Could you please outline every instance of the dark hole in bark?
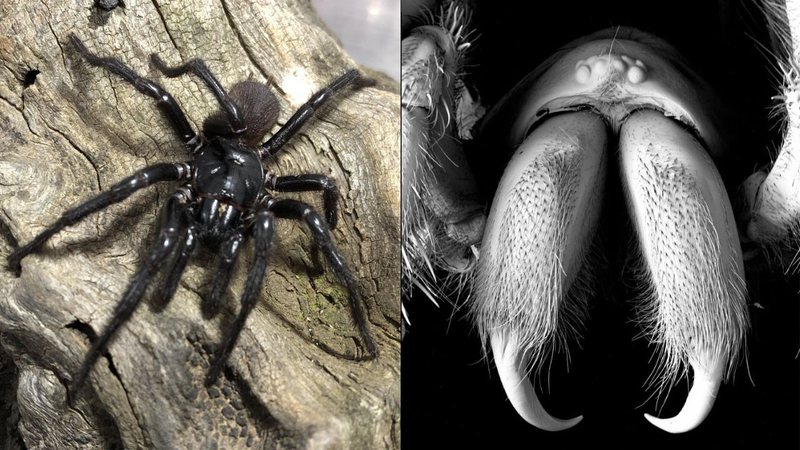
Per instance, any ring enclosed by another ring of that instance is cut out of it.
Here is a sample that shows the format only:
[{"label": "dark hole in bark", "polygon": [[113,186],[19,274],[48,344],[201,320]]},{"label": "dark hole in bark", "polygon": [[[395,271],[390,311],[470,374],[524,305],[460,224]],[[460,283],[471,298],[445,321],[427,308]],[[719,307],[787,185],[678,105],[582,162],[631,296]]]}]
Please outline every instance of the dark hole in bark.
[{"label": "dark hole in bark", "polygon": [[25,76],[23,80],[23,86],[26,88],[34,84],[38,75],[40,74],[40,71],[36,69],[30,69],[25,75]]},{"label": "dark hole in bark", "polygon": [[[99,404],[96,411],[100,419],[100,426],[99,430],[103,434],[109,449],[115,450],[124,448],[118,425],[112,416],[102,407]],[[66,328],[73,329],[86,336],[90,342],[94,342],[97,338],[97,334],[91,326],[78,320],[75,320],[65,326]],[[109,369],[116,378],[122,380],[109,353],[106,351],[102,353],[108,362]]]},{"label": "dark hole in bark", "polygon": [[[75,320],[66,326],[67,328],[74,329],[85,335],[92,343],[97,339],[97,335],[93,328],[89,325],[85,323]],[[120,379],[120,377],[110,354],[107,350],[103,352],[103,356],[108,360],[109,369],[116,378]]]},{"label": "dark hole in bark", "polygon": [[65,326],[68,328],[76,330],[83,334],[88,338],[90,342],[93,342],[97,339],[97,335],[93,328],[87,324],[77,320],[76,320]]}]

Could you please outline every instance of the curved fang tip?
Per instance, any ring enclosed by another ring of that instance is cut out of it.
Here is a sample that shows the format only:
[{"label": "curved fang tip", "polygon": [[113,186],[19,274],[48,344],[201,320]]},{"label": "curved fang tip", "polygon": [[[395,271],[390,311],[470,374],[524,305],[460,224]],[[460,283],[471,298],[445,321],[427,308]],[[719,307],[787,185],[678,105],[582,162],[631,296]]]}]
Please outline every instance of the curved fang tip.
[{"label": "curved fang tip", "polygon": [[710,412],[714,404],[718,390],[721,384],[724,366],[719,358],[712,362],[702,365],[692,359],[690,363],[694,374],[694,382],[683,407],[677,415],[671,418],[657,418],[648,414],[644,414],[646,419],[655,426],[670,433],[683,433],[692,430],[702,423]]},{"label": "curved fang tip", "polygon": [[549,415],[540,402],[531,383],[525,375],[525,365],[520,363],[520,358],[516,349],[510,349],[506,346],[505,341],[499,333],[492,333],[490,341],[498,373],[507,396],[518,414],[528,423],[540,429],[548,431],[560,431],[570,428],[580,422],[584,416],[578,416],[571,419],[562,420]]}]

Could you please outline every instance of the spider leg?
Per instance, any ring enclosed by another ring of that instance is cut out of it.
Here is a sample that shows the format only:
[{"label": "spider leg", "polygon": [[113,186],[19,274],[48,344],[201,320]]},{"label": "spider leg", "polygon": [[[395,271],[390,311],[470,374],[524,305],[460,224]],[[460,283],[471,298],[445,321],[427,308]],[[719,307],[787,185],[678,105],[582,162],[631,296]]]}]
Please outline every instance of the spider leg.
[{"label": "spider leg", "polygon": [[224,242],[222,248],[222,254],[214,280],[211,295],[202,302],[201,308],[206,319],[210,319],[217,315],[222,303],[222,299],[229,284],[233,269],[243,241],[243,236],[241,232],[235,233]]},{"label": "spider leg", "polygon": [[120,76],[135,87],[140,92],[157,100],[157,106],[169,119],[186,146],[195,150],[201,143],[200,136],[194,131],[185,114],[175,99],[159,85],[151,80],[142,77],[118,59],[111,57],[101,57],[91,52],[76,35],[70,34],[70,39],[77,50],[87,61],[90,65],[104,68]]},{"label": "spider leg", "polygon": [[279,151],[283,146],[305,123],[309,119],[313,116],[314,112],[328,100],[338,91],[359,77],[359,72],[354,69],[350,70],[316,93],[303,105],[299,108],[275,134],[262,145],[260,150],[262,158],[266,158],[273,155]]},{"label": "spider leg", "polygon": [[312,233],[316,243],[326,257],[339,281],[348,290],[348,301],[354,321],[371,357],[376,357],[378,353],[378,348],[368,329],[355,278],[334,245],[330,235],[330,231],[316,211],[309,205],[299,201],[290,199],[279,199],[267,206],[278,217],[305,221]]},{"label": "spider leg", "polygon": [[164,281],[161,289],[157,292],[155,302],[159,311],[165,308],[176,292],[178,284],[190,258],[197,245],[197,239],[196,230],[190,226],[183,237],[178,244],[178,246],[175,250],[176,256],[171,265],[172,267]]},{"label": "spider leg", "polygon": [[256,213],[254,221],[251,226],[250,232],[254,239],[255,257],[247,277],[241,300],[241,308],[225,339],[218,353],[212,362],[206,377],[205,385],[209,386],[217,379],[239,336],[247,318],[258,300],[258,295],[266,273],[269,249],[273,240],[274,230],[273,222],[274,216],[270,211],[262,210]]},{"label": "spider leg", "polygon": [[168,66],[157,54],[150,54],[152,64],[167,77],[172,78],[188,73],[192,73],[199,77],[213,93],[223,108],[235,133],[243,132],[246,128],[243,117],[238,105],[229,97],[220,83],[214,76],[204,62],[200,59],[193,59],[181,65],[172,67]]},{"label": "spider leg", "polygon": [[127,288],[121,299],[117,304],[109,322],[92,345],[68,389],[71,398],[80,389],[98,358],[105,350],[110,339],[121,325],[129,319],[139,304],[148,286],[165,259],[173,252],[187,226],[185,211],[185,206],[189,199],[180,191],[173,194],[163,207],[159,234],[147,257],[142,263]]},{"label": "spider leg", "polygon": [[296,176],[282,176],[274,178],[272,182],[268,187],[280,192],[324,191],[323,195],[325,215],[326,221],[330,229],[335,229],[337,222],[337,204],[339,193],[336,183],[332,178],[319,174],[305,174]]},{"label": "spider leg", "polygon": [[49,239],[64,228],[74,224],[90,214],[126,199],[135,192],[157,182],[187,179],[192,175],[192,163],[177,163],[173,164],[163,163],[147,167],[138,171],[132,175],[113,185],[110,189],[99,194],[93,198],[63,213],[61,217],[54,223],[35,237],[28,243],[14,251],[8,258],[8,267],[17,273],[21,270],[20,262],[25,256],[36,251]]}]

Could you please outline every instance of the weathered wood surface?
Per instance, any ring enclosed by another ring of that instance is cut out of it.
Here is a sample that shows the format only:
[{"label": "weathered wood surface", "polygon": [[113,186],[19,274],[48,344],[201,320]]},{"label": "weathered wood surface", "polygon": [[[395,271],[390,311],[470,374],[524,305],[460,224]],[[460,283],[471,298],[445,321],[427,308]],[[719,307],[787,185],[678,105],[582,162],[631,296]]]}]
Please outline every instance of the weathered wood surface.
[{"label": "weathered wood surface", "polygon": [[[163,312],[155,313],[146,300],[112,342],[107,355],[99,361],[73,407],[65,404],[65,383],[76,370],[89,347],[88,334],[100,332],[152,239],[158,212],[174,183],[151,188],[58,234],[41,253],[25,257],[20,278],[0,268],[0,418],[9,424],[0,447],[55,448],[399,448],[399,86],[372,72],[376,86],[347,91],[291,141],[270,168],[278,174],[325,173],[338,180],[341,191],[340,223],[333,237],[357,277],[365,299],[371,328],[382,350],[378,360],[358,361],[363,352],[341,289],[330,271],[313,269],[311,239],[301,224],[281,220],[262,300],[250,318],[218,384],[206,390],[202,383],[210,352],[237,311],[249,254],[241,259],[221,318],[206,322],[200,316],[199,301],[209,290],[215,259],[207,250],[196,253],[176,296]],[[311,94],[355,63],[338,47],[306,0],[214,0],[156,1],[125,0],[124,6],[105,13],[88,0],[35,2],[0,1],[0,232],[0,256],[4,262],[16,241],[26,243],[65,210],[149,163],[186,160],[188,156],[152,101],[115,76],[84,63],[67,41],[68,32],[77,33],[96,54],[117,56],[139,72],[157,80],[176,97],[197,127],[216,104],[211,94],[192,78],[165,79],[148,66],[148,54],[158,52],[170,65],[200,56],[226,87],[249,77],[272,82],[283,106],[280,123]],[[321,195],[299,193],[299,197],[321,208]]]}]

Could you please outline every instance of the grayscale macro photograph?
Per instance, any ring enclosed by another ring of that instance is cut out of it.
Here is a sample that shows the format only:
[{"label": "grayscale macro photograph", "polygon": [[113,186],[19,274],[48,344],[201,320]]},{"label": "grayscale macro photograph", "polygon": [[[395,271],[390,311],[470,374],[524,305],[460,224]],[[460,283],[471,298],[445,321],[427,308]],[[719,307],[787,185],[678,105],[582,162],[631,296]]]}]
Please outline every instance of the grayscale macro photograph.
[{"label": "grayscale macro photograph", "polygon": [[602,1],[505,3],[476,0],[403,1],[401,100],[403,107],[403,254],[402,430],[403,448],[798,448],[800,444],[800,336],[799,283],[800,168],[798,164],[800,3],[792,0],[669,2]]}]

